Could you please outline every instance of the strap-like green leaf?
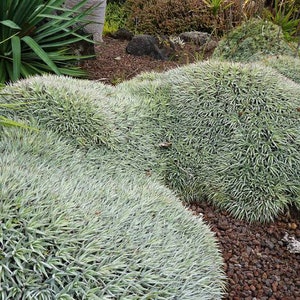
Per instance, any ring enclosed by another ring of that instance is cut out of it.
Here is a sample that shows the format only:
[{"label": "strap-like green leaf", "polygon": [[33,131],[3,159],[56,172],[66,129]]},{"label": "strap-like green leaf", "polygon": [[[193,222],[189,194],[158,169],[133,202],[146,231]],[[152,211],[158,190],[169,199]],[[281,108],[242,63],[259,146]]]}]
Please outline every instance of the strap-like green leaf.
[{"label": "strap-like green leaf", "polygon": [[0,81],[1,85],[3,83],[5,83],[7,71],[6,73],[5,65],[5,61],[4,60],[0,60]]},{"label": "strap-like green leaf", "polygon": [[10,28],[13,29],[21,30],[21,28],[14,22],[10,20],[2,20],[4,21],[0,21],[1,24]]},{"label": "strap-like green leaf", "polygon": [[13,56],[13,75],[12,80],[15,81],[19,79],[20,77],[21,59],[21,42],[19,37],[17,36],[13,36],[11,40]]},{"label": "strap-like green leaf", "polygon": [[60,75],[59,69],[57,67],[53,61],[52,61],[44,50],[30,37],[28,36],[26,36],[21,39],[35,52],[36,55],[50,67],[52,71],[56,73],[58,75]]}]

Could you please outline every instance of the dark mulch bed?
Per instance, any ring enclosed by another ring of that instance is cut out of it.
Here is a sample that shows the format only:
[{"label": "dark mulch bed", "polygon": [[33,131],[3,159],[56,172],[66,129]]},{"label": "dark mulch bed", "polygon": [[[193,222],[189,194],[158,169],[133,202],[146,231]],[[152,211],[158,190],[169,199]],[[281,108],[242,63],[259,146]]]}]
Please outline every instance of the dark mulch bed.
[{"label": "dark mulch bed", "polygon": [[[208,223],[216,234],[224,259],[226,272],[228,279],[227,294],[224,299],[291,300],[300,300],[300,254],[290,253],[287,248],[287,243],[282,240],[286,233],[300,241],[300,215],[295,212],[283,214],[272,223],[268,224],[251,224],[235,219],[225,212],[221,211],[206,203],[199,205],[189,205],[194,213],[203,215],[204,220]],[[146,57],[135,57],[126,53],[125,49],[128,42],[106,37],[101,45],[97,46],[97,59],[84,62],[81,67],[88,71],[89,79],[100,81],[109,84],[116,84],[129,79],[145,71],[162,71],[196,61],[197,59],[210,57],[211,52],[206,53],[196,45],[187,44],[173,61],[161,61]]]},{"label": "dark mulch bed", "polygon": [[89,79],[95,80],[114,85],[131,78],[141,73],[141,72],[152,71],[162,72],[172,68],[194,62],[200,59],[209,57],[213,50],[205,51],[199,46],[186,43],[183,49],[178,49],[178,51],[171,60],[165,61],[154,59],[148,56],[134,56],[126,53],[126,47],[129,41],[123,40],[119,40],[108,37],[104,38],[104,42],[96,46],[96,54],[97,58],[95,59],[88,60],[82,63],[82,68],[88,71]]}]

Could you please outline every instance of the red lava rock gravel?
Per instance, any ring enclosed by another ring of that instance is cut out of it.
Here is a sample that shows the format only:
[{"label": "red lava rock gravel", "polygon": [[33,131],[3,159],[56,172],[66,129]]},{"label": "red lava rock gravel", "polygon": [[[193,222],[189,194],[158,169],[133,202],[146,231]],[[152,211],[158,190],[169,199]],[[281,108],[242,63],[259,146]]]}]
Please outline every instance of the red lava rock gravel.
[{"label": "red lava rock gravel", "polygon": [[202,203],[199,205],[191,205],[189,209],[192,209],[194,214],[202,214],[204,219],[215,233],[220,245],[225,263],[225,271],[228,278],[227,294],[224,300],[230,299],[235,300],[241,299],[250,300],[300,300],[300,253],[290,253],[287,248],[287,243],[282,240],[286,232],[300,241],[300,227],[299,214],[286,214],[282,215],[273,222],[268,224],[250,224],[247,222],[235,219],[226,212],[221,211],[206,203]]}]

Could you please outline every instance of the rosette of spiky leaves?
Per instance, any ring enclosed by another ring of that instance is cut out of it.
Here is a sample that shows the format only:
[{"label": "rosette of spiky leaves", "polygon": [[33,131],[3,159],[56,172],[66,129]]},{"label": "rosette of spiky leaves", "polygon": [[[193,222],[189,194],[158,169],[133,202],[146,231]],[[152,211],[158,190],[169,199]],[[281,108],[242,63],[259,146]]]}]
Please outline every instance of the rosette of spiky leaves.
[{"label": "rosette of spiky leaves", "polygon": [[219,43],[213,54],[213,58],[221,60],[242,61],[240,62],[256,61],[265,55],[293,55],[294,51],[287,43],[284,39],[281,28],[271,22],[258,19],[250,19],[234,29],[225,36]]},{"label": "rosette of spiky leaves", "polygon": [[62,8],[63,0],[49,0],[45,1],[41,0],[24,1],[20,0],[13,1],[7,0],[2,0],[0,6],[0,82],[14,81],[34,74],[39,74],[47,72],[80,77],[86,74],[73,62],[78,62],[82,57],[72,54],[71,45],[82,40],[93,43],[88,37],[77,32],[83,26],[77,24],[86,24],[86,18],[90,10],[79,11],[87,0],[83,0],[71,10]]},{"label": "rosette of spiky leaves", "polygon": [[270,56],[272,57],[267,57],[262,60],[266,65],[270,66],[275,69],[286,77],[294,81],[299,84],[300,84],[300,61],[299,57],[285,56]]},{"label": "rosette of spiky leaves", "polygon": [[[1,247],[0,251],[1,287],[0,295],[1,299],[135,299],[171,299],[177,297],[181,299],[221,299],[224,285],[224,276],[222,270],[222,260],[213,234],[200,218],[194,218],[181,204],[169,190],[148,178],[135,173],[129,168],[126,173],[121,173],[102,164],[92,162],[93,153],[86,154],[76,150],[50,131],[38,133],[5,128],[0,137],[1,166],[0,179],[0,213]],[[95,161],[102,159],[95,153]]]},{"label": "rosette of spiky leaves", "polygon": [[69,77],[59,77],[55,75],[45,75],[40,77],[33,77],[19,82],[0,91],[0,103],[10,104],[12,106],[21,103],[28,104],[18,106],[17,109],[0,108],[0,114],[9,119],[18,120],[18,119],[27,120],[29,126],[32,120],[38,123],[38,127],[52,130],[57,132],[77,145],[84,146],[90,145],[99,146],[99,145],[112,146],[116,138],[117,131],[113,125],[113,117],[108,105],[110,98],[111,88],[100,83],[94,83],[88,80],[76,81]]},{"label": "rosette of spiky leaves", "polygon": [[173,121],[170,125],[172,147],[166,150],[165,160],[169,162],[167,182],[185,196],[185,199],[200,200],[204,193],[220,207],[225,208],[237,217],[253,221],[269,222],[291,203],[300,208],[300,188],[299,184],[300,164],[299,156],[300,150],[300,129],[299,124],[300,86],[265,65],[247,65],[213,61],[170,71],[167,75],[172,83],[169,108],[173,116]]}]

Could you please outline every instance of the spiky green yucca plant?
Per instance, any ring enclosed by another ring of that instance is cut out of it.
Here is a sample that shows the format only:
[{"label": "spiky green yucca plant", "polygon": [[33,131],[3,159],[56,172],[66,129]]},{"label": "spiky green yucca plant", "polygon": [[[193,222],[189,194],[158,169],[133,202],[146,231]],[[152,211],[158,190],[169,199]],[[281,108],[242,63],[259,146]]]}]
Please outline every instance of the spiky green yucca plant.
[{"label": "spiky green yucca plant", "polygon": [[86,36],[78,33],[80,26],[78,22],[85,24],[87,16],[91,11],[86,9],[83,13],[80,10],[87,0],[80,1],[71,11],[61,7],[65,0],[35,0],[27,1],[17,0],[13,1],[7,0],[1,0],[0,9],[0,83],[17,80],[35,74],[40,74],[48,72],[79,77],[86,74],[73,63],[84,57],[75,56],[71,51],[71,46],[76,42],[84,40],[93,43]]},{"label": "spiky green yucca plant", "polygon": [[224,60],[239,61],[243,62],[259,60],[263,55],[293,55],[294,52],[284,39],[281,28],[271,22],[258,19],[251,19],[234,29],[226,36],[222,39],[213,54],[213,59]]},{"label": "spiky green yucca plant", "polygon": [[27,299],[160,299],[221,299],[224,285],[224,276],[221,270],[222,260],[212,233],[200,218],[192,218],[170,191],[156,182],[129,169],[127,173],[117,172],[104,164],[98,165],[86,158],[86,154],[75,149],[49,131],[33,132],[2,128],[0,139],[1,164],[0,181],[0,220],[1,244],[0,255],[1,283],[0,298],[8,300]]}]

